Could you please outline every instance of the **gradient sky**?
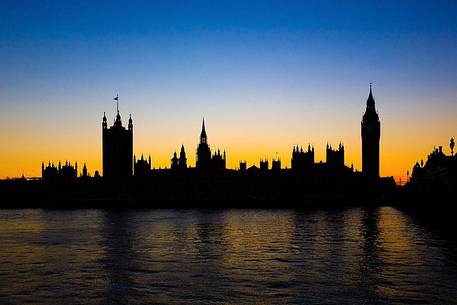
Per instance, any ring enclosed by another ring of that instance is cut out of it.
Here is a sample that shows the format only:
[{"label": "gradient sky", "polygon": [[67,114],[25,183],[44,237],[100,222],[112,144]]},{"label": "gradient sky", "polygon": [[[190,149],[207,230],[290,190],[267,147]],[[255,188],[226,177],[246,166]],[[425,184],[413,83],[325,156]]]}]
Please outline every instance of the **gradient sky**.
[{"label": "gradient sky", "polygon": [[313,144],[316,148],[316,160],[325,160],[325,145],[343,142],[346,147],[345,163],[361,170],[360,124],[371,79],[381,123],[381,175],[404,177],[415,161],[424,158],[435,146],[443,145],[447,153],[450,136],[457,137],[457,1],[143,1],[2,1],[0,5],[0,178],[41,175],[41,161],[69,160],[87,164],[90,172],[101,169],[101,119],[105,110],[110,122],[115,118],[114,96],[118,93],[122,118],[125,124],[130,113],[134,120],[134,153],[152,154],[153,167],[168,167],[172,153],[184,143],[190,165],[195,165],[195,154],[203,115],[205,119],[210,146],[227,150],[229,167],[236,168],[240,160],[248,160],[248,167],[262,158],[281,157],[284,166],[290,166],[291,146]]}]

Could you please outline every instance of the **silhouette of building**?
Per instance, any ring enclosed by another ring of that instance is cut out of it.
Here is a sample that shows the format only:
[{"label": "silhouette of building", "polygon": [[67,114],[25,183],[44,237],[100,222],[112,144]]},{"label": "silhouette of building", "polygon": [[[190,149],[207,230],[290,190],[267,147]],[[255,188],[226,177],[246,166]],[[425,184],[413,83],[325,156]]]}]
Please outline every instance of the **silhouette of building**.
[{"label": "silhouette of building", "polygon": [[[446,155],[443,151],[442,145],[434,149],[428,156],[426,162],[422,160],[414,165],[410,179],[405,186],[406,191],[413,196],[415,202],[423,201],[427,203],[432,202],[435,204],[434,211],[439,210],[438,206],[448,201],[448,199],[455,195],[455,191],[457,188],[457,156],[453,154],[453,144],[451,147],[451,155]],[[418,206],[417,207],[421,208],[419,204]]]},{"label": "silhouette of building", "polygon": [[269,167],[269,166],[268,162],[269,163],[267,159],[263,160],[265,159],[261,159],[260,162],[259,167],[261,171],[268,171]]},{"label": "silhouette of building", "polygon": [[49,162],[46,168],[43,162],[42,165],[42,180],[46,182],[70,182],[76,180],[78,167],[76,162],[74,166],[70,164],[72,163],[67,162],[62,166],[60,160],[57,167]]},{"label": "silhouette of building", "polygon": [[179,165],[179,159],[178,159],[176,151],[175,151],[171,160],[171,169],[173,170],[177,170]]},{"label": "silhouette of building", "polygon": [[292,154],[291,166],[293,170],[297,171],[298,170],[303,170],[312,167],[315,161],[314,160],[314,147],[311,147],[311,145],[308,145],[308,150],[304,152],[303,148],[299,148],[298,146],[294,146]]},{"label": "silhouette of building", "polygon": [[340,143],[338,147],[338,149],[333,149],[331,145],[327,144],[326,149],[326,162],[329,168],[343,168],[344,166],[344,147],[345,146]]},{"label": "silhouette of building", "polygon": [[272,171],[279,172],[281,169],[281,161],[278,157],[277,159],[273,159],[272,162]]},{"label": "silhouette of building", "polygon": [[88,173],[88,171],[85,163],[84,163],[81,177],[86,178],[89,176]]},{"label": "silhouette of building", "polygon": [[[424,165],[423,159],[420,163],[418,162],[414,165],[411,178],[412,181],[430,180],[434,179],[437,180],[441,177],[448,177],[450,171],[455,171],[457,164],[457,158],[451,154],[451,156],[446,155],[443,151],[442,145],[437,148],[434,148],[432,152],[428,155],[427,160]],[[451,175],[454,179],[457,177]]]},{"label": "silhouette of building", "polygon": [[200,142],[197,149],[197,156],[196,167],[199,169],[210,169],[211,165],[211,151],[207,141],[207,136],[205,128],[205,123],[203,118],[202,129],[200,136]]},{"label": "silhouette of building", "polygon": [[103,176],[109,179],[124,179],[132,176],[133,172],[133,125],[131,115],[129,119],[128,128],[123,127],[117,104],[117,114],[113,125],[109,129],[107,122],[106,115],[103,116],[102,130],[103,168]]},{"label": "silhouette of building", "polygon": [[[103,173],[108,182],[102,180],[97,170],[91,178],[84,164],[80,179],[77,177],[78,167],[67,162],[64,166],[42,163],[42,181],[56,181],[57,183],[43,183],[43,194],[49,198],[57,198],[62,195],[83,200],[92,199],[102,202],[110,202],[102,199],[119,199],[138,200],[142,206],[146,202],[200,202],[207,205],[215,200],[224,200],[228,202],[236,202],[242,199],[267,202],[294,202],[309,198],[322,198],[332,200],[341,196],[352,199],[362,198],[366,200],[366,195],[375,196],[383,195],[396,188],[393,178],[380,178],[374,183],[353,169],[345,166],[345,148],[341,143],[335,150],[327,143],[326,152],[326,162],[315,163],[315,149],[309,144],[307,150],[294,145],[292,153],[291,168],[281,168],[281,161],[277,156],[272,159],[271,171],[267,159],[261,159],[259,167],[254,165],[248,168],[245,160],[240,162],[239,173],[226,167],[226,152],[218,149],[212,155],[203,119],[199,144],[197,148],[196,169],[188,168],[185,149],[182,144],[179,154],[175,151],[171,160],[171,169],[167,168],[152,169],[151,157],[146,160],[142,154],[140,160],[133,156],[133,123],[130,116],[127,128],[123,128],[118,106],[113,126],[109,127],[104,113],[102,126],[103,158]],[[449,194],[456,188],[457,158],[453,153],[455,142],[453,138],[450,143],[451,156],[445,156],[441,147],[430,155],[426,165],[416,163],[409,188],[420,195],[422,190],[429,190],[430,194],[442,193]],[[380,124],[370,84],[370,92],[367,102],[367,109],[361,122],[363,147],[363,170],[366,177],[379,178],[379,152]],[[134,173],[135,177],[126,183],[123,182]]]},{"label": "silhouette of building", "polygon": [[182,145],[178,162],[178,165],[180,170],[183,170],[187,169],[187,160],[185,150],[183,145]]},{"label": "silhouette of building", "polygon": [[[204,170],[222,170],[226,169],[226,152],[221,153],[219,149],[211,156],[211,150],[208,143],[204,119],[202,125],[202,130],[200,136],[200,142],[197,149],[197,158],[196,165],[197,169]],[[181,158],[181,153],[185,163],[185,154],[183,146],[179,157]]]},{"label": "silhouette of building", "polygon": [[224,151],[222,155],[219,149],[214,154],[212,157],[211,164],[212,169],[215,170],[222,170],[226,169],[226,152]]},{"label": "silhouette of building", "polygon": [[182,144],[179,156],[179,159],[176,152],[177,151],[175,151],[171,160],[171,169],[174,170],[178,170],[183,171],[187,169],[187,160],[185,150],[183,145]]},{"label": "silhouette of building", "polygon": [[151,171],[151,165],[152,167],[151,159],[150,155],[147,161],[144,157],[142,153],[140,160],[139,158],[138,161],[134,155],[134,173],[135,177],[141,177],[143,178],[148,176]]},{"label": "silhouette of building", "polygon": [[371,179],[375,179],[379,178],[379,163],[380,155],[379,151],[380,135],[380,120],[375,108],[375,101],[373,97],[371,82],[370,84],[370,90],[365,113],[364,113],[361,124],[362,148],[362,171],[365,177]]}]

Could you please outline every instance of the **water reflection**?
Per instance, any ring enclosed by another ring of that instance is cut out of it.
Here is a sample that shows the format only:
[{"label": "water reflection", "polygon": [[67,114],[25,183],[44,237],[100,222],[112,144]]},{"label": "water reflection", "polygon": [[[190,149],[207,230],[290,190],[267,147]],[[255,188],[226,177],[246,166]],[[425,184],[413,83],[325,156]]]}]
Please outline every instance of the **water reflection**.
[{"label": "water reflection", "polygon": [[455,243],[437,237],[415,220],[393,208],[352,209],[296,211],[290,210],[227,210],[223,211],[163,210],[110,212],[106,211],[0,211],[0,283],[8,283],[0,286],[0,303],[21,304],[33,301],[39,304],[81,303],[94,304],[192,303],[197,304],[220,303],[395,304],[421,303],[434,304],[453,304],[456,299],[457,268]]},{"label": "water reflection", "polygon": [[383,250],[380,247],[380,208],[373,208],[369,207],[361,211],[361,221],[359,229],[361,236],[361,244],[362,252],[360,256],[358,285],[361,293],[366,300],[370,303],[374,302],[378,298],[377,289],[380,284],[378,274],[385,268],[383,260],[380,259],[380,252]]},{"label": "water reflection", "polygon": [[100,264],[103,268],[105,279],[106,290],[104,294],[102,303],[107,304],[128,304],[129,295],[134,294],[132,279],[131,281],[132,274],[131,270],[134,269],[135,259],[134,249],[133,245],[135,233],[131,226],[131,222],[129,219],[129,212],[109,211],[104,213],[102,226],[100,243],[103,248],[103,254],[100,260]]}]

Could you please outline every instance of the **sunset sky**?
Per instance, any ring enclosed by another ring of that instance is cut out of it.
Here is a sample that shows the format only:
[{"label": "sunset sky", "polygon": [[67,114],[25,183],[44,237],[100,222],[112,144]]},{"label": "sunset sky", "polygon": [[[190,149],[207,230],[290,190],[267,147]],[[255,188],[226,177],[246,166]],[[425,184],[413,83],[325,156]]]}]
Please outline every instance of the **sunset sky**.
[{"label": "sunset sky", "polygon": [[134,151],[136,155],[151,154],[154,167],[169,167],[172,154],[184,144],[190,165],[194,166],[202,120],[204,116],[210,147],[227,150],[228,167],[237,168],[239,160],[247,160],[248,166],[258,164],[259,158],[281,157],[283,166],[290,167],[292,146],[313,144],[316,149],[316,159],[325,161],[325,145],[344,142],[346,150],[345,163],[361,170],[361,149],[360,124],[371,82],[381,123],[381,174],[403,179],[416,160],[424,159],[434,146],[442,145],[449,154],[449,138],[457,136],[457,1],[449,1],[117,1],[4,1],[0,3],[0,178],[21,176],[33,177],[41,175],[41,162],[64,160],[87,164],[90,173],[101,169],[101,122],[104,110],[111,124],[115,114],[114,96],[119,93],[119,105],[123,122],[132,114],[134,125]]}]

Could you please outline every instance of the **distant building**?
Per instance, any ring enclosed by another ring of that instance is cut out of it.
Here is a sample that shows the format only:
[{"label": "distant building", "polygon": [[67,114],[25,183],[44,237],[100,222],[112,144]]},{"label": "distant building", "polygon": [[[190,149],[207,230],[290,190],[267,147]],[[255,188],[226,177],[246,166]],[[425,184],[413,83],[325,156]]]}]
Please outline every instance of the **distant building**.
[{"label": "distant building", "polygon": [[178,162],[178,166],[180,170],[183,170],[187,169],[187,160],[185,150],[183,145],[182,145]]},{"label": "distant building", "polygon": [[340,143],[338,147],[338,149],[333,149],[331,145],[327,144],[326,151],[326,162],[329,168],[343,168],[344,166],[344,147],[345,146]]},{"label": "distant building", "polygon": [[151,171],[152,164],[151,163],[151,156],[149,156],[148,160],[144,159],[144,155],[141,155],[141,158],[137,160],[135,156],[134,157],[134,173],[135,177],[139,177],[143,178],[148,176]]},{"label": "distant building", "polygon": [[205,124],[204,119],[202,125],[202,130],[200,136],[200,142],[198,146],[197,151],[196,165],[197,169],[209,169],[211,165],[211,151],[207,141],[207,136],[205,128]]},{"label": "distant building", "polygon": [[179,159],[176,152],[177,151],[175,151],[171,160],[171,169],[174,170],[178,170],[183,171],[187,169],[187,160],[185,150],[183,145],[182,144],[179,156]]},{"label": "distant building", "polygon": [[[446,155],[443,151],[442,145],[434,149],[428,156],[426,162],[422,161],[415,164],[413,168],[411,177],[407,185],[407,189],[415,195],[417,200],[422,200],[426,198],[431,199],[430,196],[433,196],[434,201],[433,202],[437,204],[443,204],[443,199],[448,199],[455,195],[455,191],[457,188],[457,156],[453,154],[453,147],[451,147],[451,155]],[[450,202],[454,203],[451,199]]]},{"label": "distant building", "polygon": [[214,154],[212,157],[211,164],[212,169],[215,170],[222,170],[226,169],[226,152],[224,151],[222,155],[219,149]]},{"label": "distant building", "polygon": [[89,177],[87,168],[85,163],[84,163],[81,177],[85,178]]},{"label": "distant building", "polygon": [[265,160],[261,159],[260,162],[259,167],[261,171],[267,171],[269,168],[268,160],[266,158]]},{"label": "distant building", "polygon": [[281,161],[278,157],[278,159],[273,159],[272,162],[272,171],[280,171],[281,167]]},{"label": "distant building", "polygon": [[245,172],[247,168],[247,164],[246,161],[241,161],[240,164],[240,170],[241,172]]},{"label": "distant building", "polygon": [[57,167],[52,163],[51,165],[50,161],[46,167],[42,162],[42,180],[46,182],[70,182],[76,180],[77,176],[78,166],[76,162],[74,166],[70,164],[72,163],[67,162],[62,166],[60,160]]},{"label": "distant building", "polygon": [[107,122],[106,115],[103,116],[102,131],[103,167],[103,177],[110,179],[124,179],[132,176],[133,172],[133,125],[131,115],[130,117],[127,129],[122,126],[121,117],[117,106],[117,114],[113,125],[109,129]]},{"label": "distant building", "polygon": [[304,152],[303,148],[298,148],[300,147],[296,146],[293,148],[291,164],[292,170],[303,170],[308,169],[312,167],[315,161],[314,156],[315,156],[314,151],[314,146],[308,145],[308,150]]},{"label": "distant building", "polygon": [[[226,152],[221,153],[219,149],[215,152],[213,156],[211,156],[211,150],[207,140],[207,136],[205,128],[205,124],[204,120],[203,120],[199,146],[198,145],[197,152],[197,158],[196,165],[197,169],[202,170],[222,170],[226,169]],[[185,154],[182,146],[182,152],[185,159]]]},{"label": "distant building", "polygon": [[375,108],[375,101],[372,94],[372,87],[370,83],[370,90],[365,113],[364,113],[361,124],[362,148],[362,171],[365,176],[370,179],[375,179],[379,178],[380,164],[379,160],[380,158],[380,120]]},{"label": "distant building", "polygon": [[171,160],[171,169],[173,170],[177,170],[179,165],[179,159],[178,159],[176,151],[175,151]]}]

